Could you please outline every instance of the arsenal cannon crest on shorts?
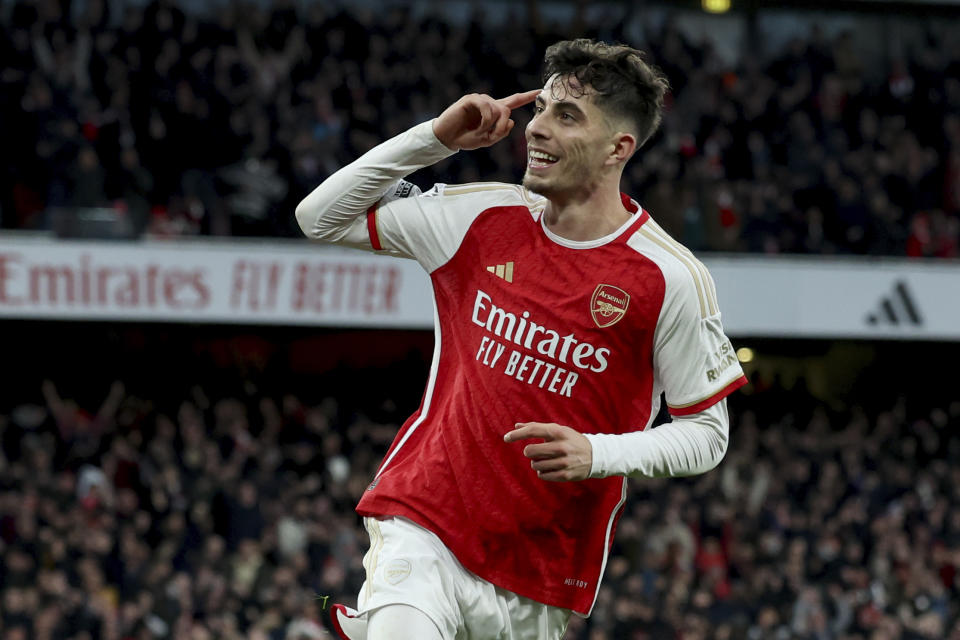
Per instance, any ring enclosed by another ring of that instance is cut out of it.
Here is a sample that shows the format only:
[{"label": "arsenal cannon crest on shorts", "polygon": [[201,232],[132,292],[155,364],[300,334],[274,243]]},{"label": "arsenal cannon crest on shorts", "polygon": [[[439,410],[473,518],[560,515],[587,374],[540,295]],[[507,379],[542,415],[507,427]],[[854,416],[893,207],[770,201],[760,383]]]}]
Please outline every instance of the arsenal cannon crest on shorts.
[{"label": "arsenal cannon crest on shorts", "polygon": [[591,296],[590,310],[592,318],[599,328],[606,328],[618,322],[624,315],[629,304],[630,296],[620,288],[607,284],[599,284]]}]

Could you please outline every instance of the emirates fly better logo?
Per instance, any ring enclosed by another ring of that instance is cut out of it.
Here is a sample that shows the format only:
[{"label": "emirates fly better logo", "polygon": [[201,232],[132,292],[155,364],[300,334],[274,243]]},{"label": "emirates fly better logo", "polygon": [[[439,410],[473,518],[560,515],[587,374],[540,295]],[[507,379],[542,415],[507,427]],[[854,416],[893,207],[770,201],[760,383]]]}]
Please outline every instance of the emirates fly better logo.
[{"label": "emirates fly better logo", "polygon": [[592,294],[590,308],[591,315],[598,328],[605,328],[611,326],[620,320],[625,314],[631,297],[625,291],[612,285],[604,284],[599,284]]}]

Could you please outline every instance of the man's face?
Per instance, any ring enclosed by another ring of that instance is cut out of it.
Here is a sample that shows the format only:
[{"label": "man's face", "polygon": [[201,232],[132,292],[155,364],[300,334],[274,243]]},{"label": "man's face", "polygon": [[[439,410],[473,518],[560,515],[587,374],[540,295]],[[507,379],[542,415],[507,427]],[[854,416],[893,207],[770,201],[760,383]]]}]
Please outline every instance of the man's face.
[{"label": "man's face", "polygon": [[613,138],[613,133],[604,113],[594,102],[592,87],[582,88],[572,76],[561,77],[555,75],[549,79],[536,100],[534,116],[526,128],[528,162],[523,181],[525,187],[548,198],[563,195],[574,195],[578,192],[587,193],[594,188],[603,172]]}]

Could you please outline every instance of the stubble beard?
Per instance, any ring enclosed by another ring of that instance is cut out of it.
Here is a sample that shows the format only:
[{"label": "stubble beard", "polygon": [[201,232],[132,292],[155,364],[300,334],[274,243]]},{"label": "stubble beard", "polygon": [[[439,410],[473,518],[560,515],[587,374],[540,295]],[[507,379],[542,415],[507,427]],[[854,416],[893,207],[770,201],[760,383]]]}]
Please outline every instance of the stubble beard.
[{"label": "stubble beard", "polygon": [[527,170],[523,176],[522,185],[529,190],[540,195],[547,197],[562,191],[561,185],[557,184],[556,178],[552,179],[536,175]]},{"label": "stubble beard", "polygon": [[540,180],[535,176],[532,176],[529,171],[525,171],[522,181],[522,185],[527,189],[531,191],[542,195],[546,195],[544,192],[544,188],[549,188],[544,184],[544,181]]}]

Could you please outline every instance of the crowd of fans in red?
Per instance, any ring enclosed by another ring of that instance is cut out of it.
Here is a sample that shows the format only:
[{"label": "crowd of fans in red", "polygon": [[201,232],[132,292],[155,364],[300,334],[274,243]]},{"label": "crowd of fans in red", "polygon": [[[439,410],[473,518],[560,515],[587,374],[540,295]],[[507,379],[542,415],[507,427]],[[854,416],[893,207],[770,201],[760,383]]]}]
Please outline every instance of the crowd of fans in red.
[{"label": "crowd of fans in red", "polygon": [[[816,29],[779,48],[753,43],[738,62],[723,60],[710,40],[692,41],[671,21],[644,29],[644,15],[637,8],[587,15],[581,2],[571,24],[543,20],[535,1],[485,14],[482,2],[471,20],[459,23],[395,7],[380,11],[330,8],[328,3],[208,3],[205,13],[185,12],[172,0],[119,4],[90,0],[73,12],[70,0],[19,0],[0,12],[4,37],[0,39],[0,167],[9,178],[0,189],[0,224],[7,228],[50,228],[50,212],[60,207],[112,206],[128,214],[137,228],[158,234],[297,235],[292,213],[297,202],[326,176],[381,140],[435,115],[464,92],[506,94],[540,85],[539,65],[545,45],[573,34],[627,42],[634,31],[646,31],[641,46],[667,74],[673,87],[663,130],[632,162],[623,186],[692,249],[778,253],[835,253],[956,257],[960,240],[960,37],[960,22],[946,18],[928,20],[926,37],[908,46],[890,45],[890,60],[862,59],[853,30],[829,38]],[[417,176],[420,183],[519,179],[526,159],[522,135],[487,151],[461,155]]]}]

